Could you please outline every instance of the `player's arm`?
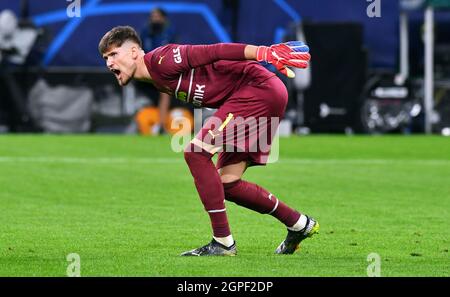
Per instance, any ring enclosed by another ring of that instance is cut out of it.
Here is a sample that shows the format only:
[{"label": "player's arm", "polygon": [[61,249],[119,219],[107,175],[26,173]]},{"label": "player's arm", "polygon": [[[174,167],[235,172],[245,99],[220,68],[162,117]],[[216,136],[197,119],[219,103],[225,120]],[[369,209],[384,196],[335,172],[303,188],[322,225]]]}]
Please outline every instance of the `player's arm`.
[{"label": "player's arm", "polygon": [[309,48],[303,42],[297,41],[290,41],[284,43],[267,46],[258,46],[234,43],[222,43],[210,45],[191,46],[189,50],[189,56],[190,64],[196,66],[212,63],[219,60],[255,60],[259,62],[266,62],[274,65],[278,71],[289,77],[294,77],[295,73],[286,66],[301,68],[306,68],[310,59]]},{"label": "player's arm", "polygon": [[165,93],[160,93],[158,106],[160,115],[160,127],[165,130],[165,123],[169,112],[170,104],[170,95],[169,95]]},{"label": "player's arm", "polygon": [[167,78],[180,75],[200,66],[210,64],[220,60],[245,60],[246,58],[244,53],[246,44],[230,43],[216,43],[218,44],[204,45],[191,45],[169,44],[158,48],[154,51],[152,65],[155,70],[161,73],[162,76]]},{"label": "player's arm", "polygon": [[186,72],[193,68],[213,63],[220,60],[255,60],[261,62],[266,62],[272,64],[282,73],[290,77],[294,77],[294,74],[287,66],[302,68],[306,68],[310,59],[309,48],[300,41],[293,41],[269,46],[259,46],[237,43],[220,43],[208,45],[184,45],[170,44],[162,48],[157,56],[168,55],[173,56],[173,58],[169,58],[164,67],[166,74],[177,74]]}]

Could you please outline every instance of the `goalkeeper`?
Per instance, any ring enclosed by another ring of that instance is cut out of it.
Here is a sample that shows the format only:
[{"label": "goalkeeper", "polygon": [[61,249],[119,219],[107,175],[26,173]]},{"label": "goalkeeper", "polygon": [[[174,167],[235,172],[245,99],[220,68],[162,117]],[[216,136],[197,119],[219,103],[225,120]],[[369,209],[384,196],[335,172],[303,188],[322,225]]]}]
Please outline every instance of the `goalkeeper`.
[{"label": "goalkeeper", "polygon": [[[191,173],[202,203],[210,218],[213,234],[213,238],[208,244],[181,254],[183,256],[220,256],[237,254],[236,244],[229,227],[225,205],[225,200],[229,201],[263,214],[268,214],[276,218],[287,227],[287,236],[275,250],[276,254],[293,254],[302,240],[318,232],[319,225],[316,220],[286,205],[274,194],[260,186],[242,179],[244,173],[248,167],[267,163],[271,142],[279,120],[283,117],[288,99],[286,87],[276,76],[257,62],[266,62],[272,64],[281,73],[291,78],[295,75],[288,67],[307,68],[310,57],[308,47],[301,42],[295,41],[269,46],[258,46],[235,43],[221,43],[209,45],[189,45],[169,44],[146,53],[142,50],[141,42],[133,27],[119,25],[105,34],[99,44],[99,52],[105,60],[108,68],[114,73],[119,84],[123,86],[133,79],[151,83],[160,91],[198,107],[218,108],[215,114],[205,122],[202,128],[185,149],[184,156]],[[216,166],[212,161],[212,156],[219,153]]]}]

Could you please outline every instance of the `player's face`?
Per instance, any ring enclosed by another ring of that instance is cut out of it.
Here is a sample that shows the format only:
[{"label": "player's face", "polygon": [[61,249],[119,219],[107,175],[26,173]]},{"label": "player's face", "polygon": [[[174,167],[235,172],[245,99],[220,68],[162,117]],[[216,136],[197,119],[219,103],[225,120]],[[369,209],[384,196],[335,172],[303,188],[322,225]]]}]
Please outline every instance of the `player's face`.
[{"label": "player's face", "polygon": [[136,69],[136,58],[135,51],[132,45],[125,43],[119,47],[114,47],[110,48],[107,52],[102,55],[106,62],[106,65],[111,72],[113,72],[120,86],[124,86],[128,84],[133,77],[135,73]]}]

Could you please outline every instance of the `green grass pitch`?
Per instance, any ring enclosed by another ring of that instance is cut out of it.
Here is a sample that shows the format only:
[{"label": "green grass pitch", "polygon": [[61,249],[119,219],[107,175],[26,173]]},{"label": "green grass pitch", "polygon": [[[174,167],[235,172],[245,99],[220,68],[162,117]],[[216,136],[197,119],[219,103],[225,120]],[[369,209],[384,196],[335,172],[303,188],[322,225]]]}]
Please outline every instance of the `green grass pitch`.
[{"label": "green grass pitch", "polygon": [[170,137],[106,136],[60,136],[6,135],[0,138],[0,276],[65,276],[69,263],[66,258],[69,253],[80,254],[81,276],[367,276],[367,256],[371,253],[379,253],[381,261],[381,276],[450,276],[450,139],[436,136],[376,136],[316,136],[281,138],[280,143],[280,161],[265,167],[250,168],[244,175],[245,179],[259,184],[290,205],[318,219],[321,226],[320,234],[303,242],[300,252],[287,256],[274,255],[274,249],[284,239],[286,230],[276,219],[227,203],[228,214],[232,232],[238,245],[238,256],[221,258],[183,258],[178,256],[181,252],[207,243],[211,237],[209,219],[201,204],[182,154],[170,151]]}]

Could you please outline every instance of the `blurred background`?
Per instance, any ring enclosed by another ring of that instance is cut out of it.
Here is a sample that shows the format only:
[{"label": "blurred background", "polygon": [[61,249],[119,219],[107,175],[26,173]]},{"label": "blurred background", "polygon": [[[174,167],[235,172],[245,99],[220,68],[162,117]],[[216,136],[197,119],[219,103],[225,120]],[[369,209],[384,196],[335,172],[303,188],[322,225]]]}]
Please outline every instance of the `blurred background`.
[{"label": "blurred background", "polygon": [[415,133],[432,133],[450,136],[450,0],[407,0],[403,1],[359,0],[334,1],[330,0],[200,0],[180,1],[58,0],[41,1],[37,0],[0,0],[0,133],[121,133],[151,135],[176,133],[170,124],[180,118],[195,122],[194,110],[189,106],[160,94],[150,86],[133,83],[123,88],[118,86],[114,77],[106,68],[97,48],[100,39],[106,31],[117,25],[131,25],[140,33],[146,52],[166,43],[205,44],[221,42],[238,42],[259,45],[268,45],[289,40],[303,40],[310,46],[312,57],[311,67],[307,70],[296,71],[297,77],[292,80],[283,79],[289,91],[289,104],[280,128],[281,135],[320,133],[408,134]]}]

